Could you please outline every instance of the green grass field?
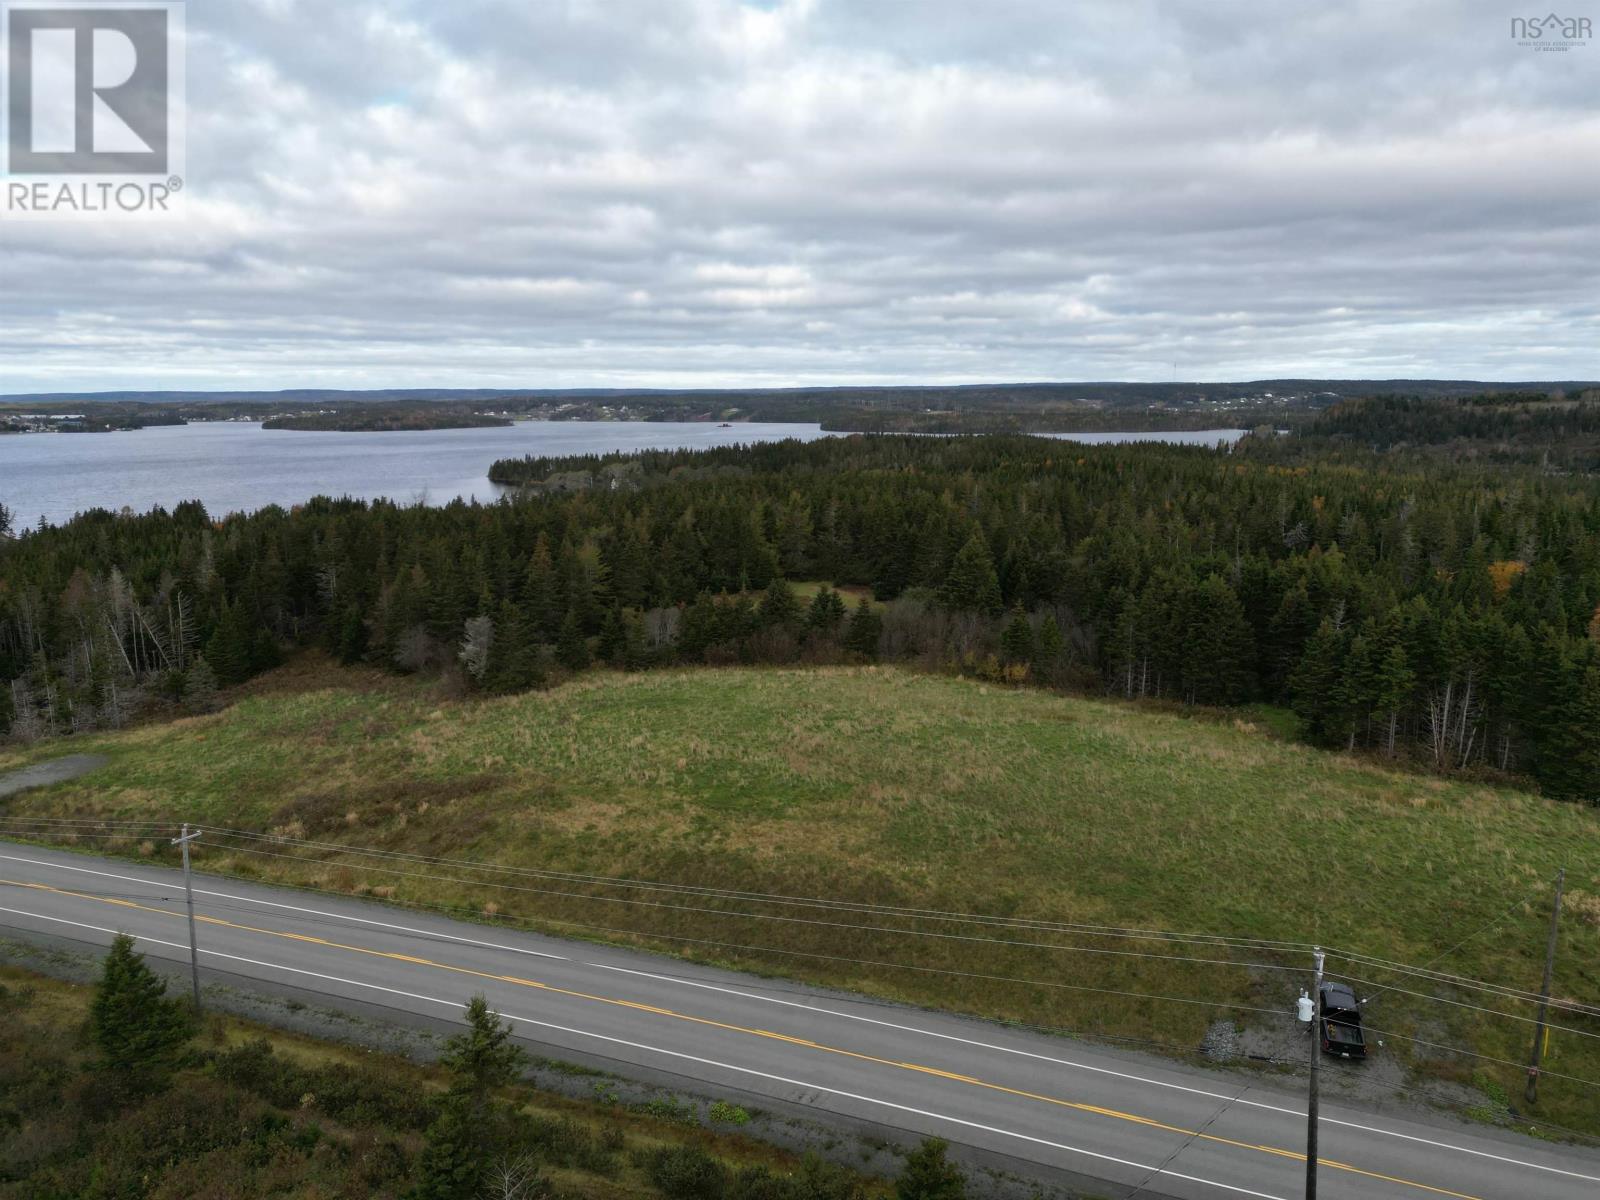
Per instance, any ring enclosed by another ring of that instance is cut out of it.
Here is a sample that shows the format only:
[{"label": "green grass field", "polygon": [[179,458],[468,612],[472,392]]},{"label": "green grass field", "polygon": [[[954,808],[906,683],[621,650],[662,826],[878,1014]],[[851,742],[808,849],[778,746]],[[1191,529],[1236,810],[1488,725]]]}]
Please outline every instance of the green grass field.
[{"label": "green grass field", "polygon": [[[1556,994],[1600,1002],[1600,812],[1491,786],[1415,775],[1303,748],[1248,720],[1174,714],[887,669],[726,670],[591,676],[549,692],[494,700],[446,700],[432,685],[305,661],[268,677],[220,714],[0,755],[0,771],[67,751],[104,751],[113,762],[95,775],[0,803],[0,814],[181,819],[331,842],[793,896],[818,896],[1045,919],[1330,944],[1401,962],[1428,963],[1509,910],[1505,919],[1438,962],[1438,968],[1529,990],[1539,986],[1551,877],[1564,864],[1569,876]],[[940,1006],[1191,1047],[1224,1010],[1078,989],[1154,993],[1287,1011],[1302,980],[1279,972],[861,931],[400,877],[338,853],[282,860],[211,849],[200,856],[204,867],[540,920],[554,932],[617,937],[630,930],[658,948]],[[1391,993],[1368,1016],[1387,1030],[1519,1062],[1528,1054],[1529,1025]],[[1468,1081],[1480,1073],[1519,1096],[1520,1072],[1390,1040],[1389,1049],[1418,1074]],[[1546,1080],[1540,1117],[1600,1129],[1600,1090]],[[1600,1039],[1557,1034],[1547,1065],[1561,1072],[1600,1080]],[[1063,945],[1170,952],[1146,942],[1053,939]],[[166,855],[164,846],[83,840],[83,848]],[[1235,1012],[1247,1026],[1278,1019]],[[1531,1006],[1494,1002],[1524,1016]]]}]

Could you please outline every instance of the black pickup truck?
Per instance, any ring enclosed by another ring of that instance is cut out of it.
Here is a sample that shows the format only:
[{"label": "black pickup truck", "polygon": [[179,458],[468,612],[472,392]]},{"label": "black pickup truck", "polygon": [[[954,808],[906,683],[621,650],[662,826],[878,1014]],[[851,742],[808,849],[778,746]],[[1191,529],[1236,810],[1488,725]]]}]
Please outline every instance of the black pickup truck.
[{"label": "black pickup truck", "polygon": [[1353,1059],[1365,1059],[1367,1052],[1357,998],[1351,988],[1344,984],[1326,981],[1321,988],[1321,1050],[1327,1054]]}]

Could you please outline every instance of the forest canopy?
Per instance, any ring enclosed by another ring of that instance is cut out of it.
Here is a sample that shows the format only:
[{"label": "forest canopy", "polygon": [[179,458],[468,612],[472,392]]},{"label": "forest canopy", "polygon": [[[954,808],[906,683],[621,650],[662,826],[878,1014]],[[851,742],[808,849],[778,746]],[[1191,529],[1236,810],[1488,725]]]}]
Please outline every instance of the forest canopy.
[{"label": "forest canopy", "polygon": [[497,481],[531,484],[500,504],[427,507],[328,499],[214,521],[198,503],[133,517],[98,511],[0,544],[0,729],[20,738],[120,723],[144,704],[197,705],[300,647],[322,645],[344,661],[457,674],[466,688],[505,692],[541,685],[599,661],[630,670],[671,664],[892,659],[1023,682],[1204,705],[1290,704],[1318,742],[1418,759],[1443,770],[1486,769],[1527,774],[1549,794],[1593,801],[1600,793],[1600,493],[1593,481],[1530,470],[1284,461],[1275,441],[1233,452],[1159,445],[1088,447],[1026,437],[940,439],[888,436],[494,464]]}]

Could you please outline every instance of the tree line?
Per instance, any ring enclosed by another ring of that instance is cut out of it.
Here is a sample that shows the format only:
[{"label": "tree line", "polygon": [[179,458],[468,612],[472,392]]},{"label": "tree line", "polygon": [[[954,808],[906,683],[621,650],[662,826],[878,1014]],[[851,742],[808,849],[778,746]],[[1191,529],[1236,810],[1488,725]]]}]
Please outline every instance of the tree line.
[{"label": "tree line", "polygon": [[781,663],[888,659],[1024,682],[1202,705],[1289,704],[1320,743],[1418,759],[1444,770],[1489,769],[1529,775],[1553,796],[1600,797],[1600,491],[1590,480],[1513,469],[1273,461],[1242,453],[1159,445],[1087,447],[1031,438],[856,437],[708,450],[497,462],[494,478],[525,485],[504,502],[426,507],[330,498],[213,521],[198,503],[134,517],[98,511],[0,543],[0,726],[19,738],[119,723],[145,703],[207,705],[217,689],[271,666],[291,648],[321,644],[344,662],[453,674],[466,689],[505,692],[544,685],[599,662],[634,671],[677,663]]}]

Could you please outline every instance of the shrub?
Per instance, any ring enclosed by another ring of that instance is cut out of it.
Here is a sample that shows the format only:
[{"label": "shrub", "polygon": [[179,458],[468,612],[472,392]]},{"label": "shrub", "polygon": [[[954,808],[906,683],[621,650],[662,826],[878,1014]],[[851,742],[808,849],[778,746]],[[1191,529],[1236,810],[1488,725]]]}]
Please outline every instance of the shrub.
[{"label": "shrub", "polygon": [[723,1200],[728,1190],[728,1174],[726,1168],[704,1150],[696,1146],[685,1145],[655,1149],[643,1155],[641,1164],[652,1183],[670,1200]]}]

